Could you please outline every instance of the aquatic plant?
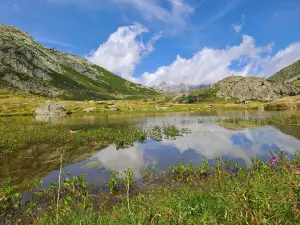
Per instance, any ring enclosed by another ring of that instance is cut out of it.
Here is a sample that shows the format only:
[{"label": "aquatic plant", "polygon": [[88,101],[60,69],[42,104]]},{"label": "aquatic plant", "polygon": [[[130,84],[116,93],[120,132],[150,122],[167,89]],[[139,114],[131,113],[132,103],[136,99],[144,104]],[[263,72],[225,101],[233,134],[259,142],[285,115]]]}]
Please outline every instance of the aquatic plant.
[{"label": "aquatic plant", "polygon": [[0,127],[0,154],[11,153],[33,145],[44,144],[49,144],[53,147],[70,146],[76,146],[101,144],[102,145],[114,144],[118,149],[130,147],[137,141],[143,142],[147,139],[153,139],[159,141],[165,138],[175,138],[189,132],[187,129],[179,129],[174,125],[166,124],[168,125],[150,127],[143,129],[142,127],[134,126],[128,126],[113,128],[103,127],[101,123],[96,123],[92,126],[87,128],[85,126],[62,124],[54,124],[43,122],[23,121],[19,123],[15,123],[9,120],[1,120]]},{"label": "aquatic plant", "polygon": [[108,184],[110,193],[112,194],[116,194],[120,189],[119,190],[119,186],[121,183],[121,174],[119,172],[115,171],[111,171],[110,174],[110,179]]},{"label": "aquatic plant", "polygon": [[298,115],[291,115],[287,116],[272,116],[268,117],[260,118],[251,117],[246,119],[245,118],[237,117],[233,117],[225,119],[219,118],[215,121],[218,123],[232,123],[244,125],[248,124],[263,125],[280,125],[278,124],[292,125],[299,124],[300,122],[300,116]]}]

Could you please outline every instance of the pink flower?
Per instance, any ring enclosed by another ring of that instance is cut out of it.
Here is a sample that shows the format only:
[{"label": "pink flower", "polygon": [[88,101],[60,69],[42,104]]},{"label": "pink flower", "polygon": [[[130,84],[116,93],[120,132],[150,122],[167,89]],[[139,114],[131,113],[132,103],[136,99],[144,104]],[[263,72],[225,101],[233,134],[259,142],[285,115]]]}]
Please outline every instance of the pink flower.
[{"label": "pink flower", "polygon": [[272,163],[270,164],[274,164],[278,161],[278,157],[275,155],[273,155],[270,161]]}]

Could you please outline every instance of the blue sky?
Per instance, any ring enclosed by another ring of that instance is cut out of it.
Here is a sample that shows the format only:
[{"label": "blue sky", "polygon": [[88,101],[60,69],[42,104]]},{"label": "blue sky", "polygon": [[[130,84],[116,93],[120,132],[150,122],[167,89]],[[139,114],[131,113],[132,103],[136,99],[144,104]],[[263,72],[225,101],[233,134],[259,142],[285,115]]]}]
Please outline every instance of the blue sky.
[{"label": "blue sky", "polygon": [[256,76],[269,76],[300,58],[300,0],[146,0],[0,0],[0,23],[16,26],[28,32],[39,42],[45,45],[86,57],[91,61],[108,69],[127,79],[149,85],[157,84],[163,81],[173,84],[185,83],[190,84],[207,84],[215,82],[229,75]]}]

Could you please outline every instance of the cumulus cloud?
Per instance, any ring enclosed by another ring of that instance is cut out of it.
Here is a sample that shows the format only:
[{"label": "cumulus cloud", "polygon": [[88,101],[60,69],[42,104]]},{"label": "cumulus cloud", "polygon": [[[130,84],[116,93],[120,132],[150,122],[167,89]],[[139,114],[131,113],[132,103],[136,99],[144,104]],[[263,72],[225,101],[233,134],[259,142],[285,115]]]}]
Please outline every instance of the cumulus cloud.
[{"label": "cumulus cloud", "polygon": [[87,58],[92,62],[120,75],[128,80],[150,86],[164,82],[171,84],[178,84],[183,83],[192,85],[207,84],[212,84],[230,75],[268,77],[285,67],[299,59],[300,51],[300,42],[293,43],[286,48],[279,51],[273,56],[272,51],[274,43],[271,43],[266,46],[257,46],[254,38],[248,35],[243,35],[240,45],[231,46],[221,49],[216,49],[205,47],[196,53],[190,58],[184,58],[178,54],[174,62],[167,66],[162,66],[152,73],[146,72],[141,76],[135,79],[133,76],[136,66],[141,62],[142,58],[154,51],[154,43],[161,37],[161,33],[154,35],[146,44],[141,38],[144,33],[148,32],[147,28],[139,24],[133,24],[135,25],[119,27],[117,31],[110,35],[107,41],[99,46],[99,48],[91,52]]},{"label": "cumulus cloud", "polygon": [[254,38],[247,35],[243,35],[243,39],[241,44],[237,46],[228,47],[224,49],[214,49],[205,47],[194,55],[192,58],[184,58],[178,55],[175,61],[171,65],[159,67],[155,73],[144,73],[141,79],[144,84],[149,85],[157,84],[163,81],[165,81],[171,84],[178,84],[182,82],[189,84],[210,84],[233,74],[246,75],[249,69],[246,66],[240,71],[231,70],[230,67],[235,61],[239,61],[241,63],[255,64],[256,59],[259,58],[260,53],[265,52],[267,48],[263,47],[256,47]]},{"label": "cumulus cloud", "polygon": [[267,46],[259,47],[256,46],[254,38],[244,34],[241,44],[236,46],[232,46],[222,49],[216,49],[205,47],[196,53],[190,58],[184,58],[177,54],[176,60],[168,66],[159,67],[154,73],[145,72],[142,76],[139,81],[146,85],[150,86],[161,83],[163,81],[169,84],[178,84],[183,83],[192,85],[207,84],[214,83],[228,76],[234,75],[247,76],[251,75],[265,77],[272,75],[284,67],[299,59],[300,51],[300,43],[296,43],[292,44],[285,49],[280,51],[273,56],[270,55],[272,51],[273,43],[268,44]]},{"label": "cumulus cloud", "polygon": [[108,39],[105,43],[101,44],[97,50],[92,51],[88,57],[87,56],[88,60],[113,72],[119,74],[123,77],[130,80],[135,80],[132,76],[136,66],[144,56],[150,53],[154,50],[153,44],[161,37],[160,33],[153,36],[149,42],[145,43],[141,40],[136,39],[142,36],[143,33],[148,32],[148,29],[143,26],[139,24],[135,24],[135,25],[119,27],[117,31],[110,35]]}]

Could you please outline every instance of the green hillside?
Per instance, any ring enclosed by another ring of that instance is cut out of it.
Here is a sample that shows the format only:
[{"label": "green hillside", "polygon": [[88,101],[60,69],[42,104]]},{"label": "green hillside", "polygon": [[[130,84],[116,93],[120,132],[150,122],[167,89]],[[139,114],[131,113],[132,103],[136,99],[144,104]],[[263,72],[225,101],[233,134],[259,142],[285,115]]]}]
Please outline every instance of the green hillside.
[{"label": "green hillside", "polygon": [[300,60],[297,60],[297,61],[290,65],[284,68],[269,78],[271,80],[281,81],[288,82],[292,83],[298,86],[300,86]]},{"label": "green hillside", "polygon": [[146,96],[159,95],[155,90],[128,81],[116,75],[101,67],[91,63],[85,59],[74,55],[65,53],[52,49],[43,46],[34,41],[34,39],[25,32],[11,26],[0,25],[0,88],[5,89],[13,89],[50,97],[59,97],[67,99],[76,99],[80,100],[87,99],[134,99],[143,98]]}]

